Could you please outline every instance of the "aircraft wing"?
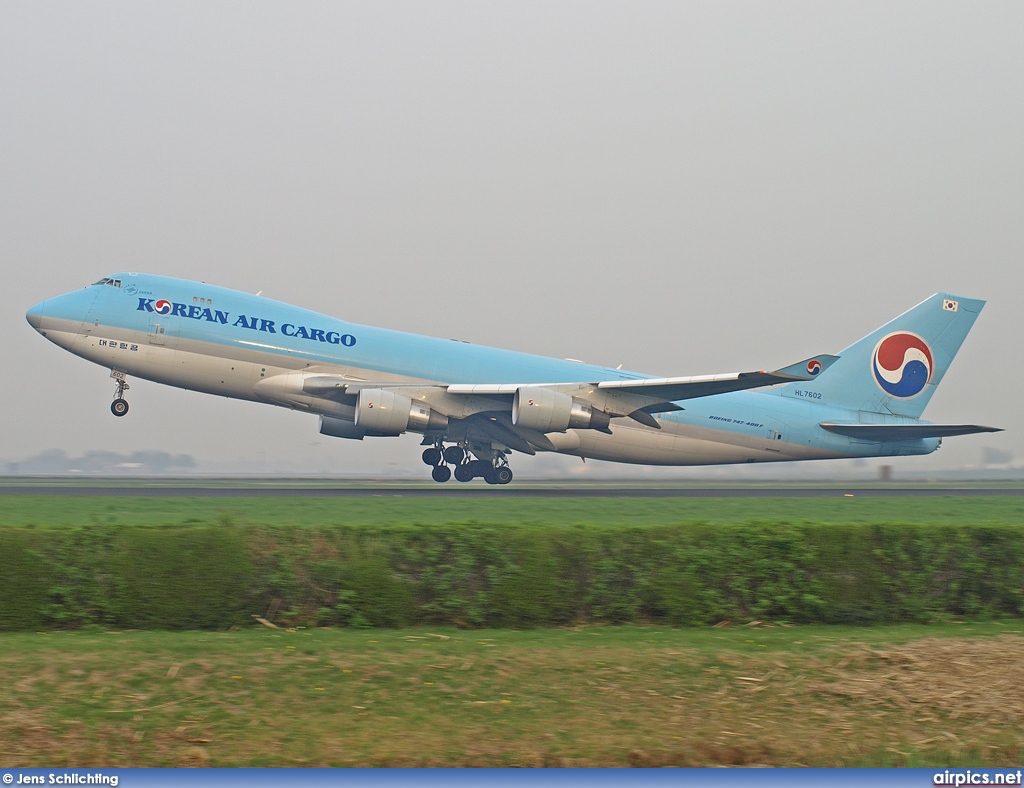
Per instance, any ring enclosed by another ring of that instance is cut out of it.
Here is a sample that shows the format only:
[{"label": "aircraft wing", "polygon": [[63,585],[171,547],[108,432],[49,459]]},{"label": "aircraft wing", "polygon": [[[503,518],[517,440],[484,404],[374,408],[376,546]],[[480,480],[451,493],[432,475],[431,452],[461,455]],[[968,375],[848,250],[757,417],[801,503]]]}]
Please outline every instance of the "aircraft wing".
[{"label": "aircraft wing", "polygon": [[[446,416],[461,419],[482,413],[509,413],[517,391],[546,389],[570,396],[611,417],[628,417],[658,430],[661,426],[651,414],[682,409],[678,401],[802,380],[813,380],[839,358],[831,355],[819,355],[776,370],[687,377],[655,378],[584,382],[472,384],[420,384],[405,382],[354,381],[338,375],[311,373],[301,375],[301,392],[308,396],[325,398],[347,404],[355,404],[360,390],[387,388],[427,404]],[[518,430],[513,424],[491,418],[485,428],[498,432],[504,429]],[[537,446],[536,436],[530,436],[527,440]]]},{"label": "aircraft wing", "polygon": [[571,395],[612,416],[627,416],[656,430],[661,427],[651,414],[679,410],[678,401],[774,385],[794,381],[815,379],[837,360],[838,356],[822,354],[771,372],[763,371],[687,377],[633,379],[582,383],[522,384],[453,384],[446,387],[447,394],[490,397],[501,396],[511,398],[521,388],[545,388]]},{"label": "aircraft wing", "polygon": [[801,380],[812,380],[837,360],[838,356],[820,355],[771,372],[762,371],[701,376],[662,378],[648,378],[582,383],[553,383],[451,384],[445,387],[450,394],[479,395],[512,395],[520,388],[525,386],[567,391],[585,388],[591,388],[652,398],[665,402],[701,397]]},{"label": "aircraft wing", "polygon": [[671,402],[766,386],[795,381],[814,379],[837,360],[838,356],[820,355],[771,372],[763,371],[705,376],[645,379],[628,381],[611,381],[598,383],[598,389],[655,398],[664,402]]}]

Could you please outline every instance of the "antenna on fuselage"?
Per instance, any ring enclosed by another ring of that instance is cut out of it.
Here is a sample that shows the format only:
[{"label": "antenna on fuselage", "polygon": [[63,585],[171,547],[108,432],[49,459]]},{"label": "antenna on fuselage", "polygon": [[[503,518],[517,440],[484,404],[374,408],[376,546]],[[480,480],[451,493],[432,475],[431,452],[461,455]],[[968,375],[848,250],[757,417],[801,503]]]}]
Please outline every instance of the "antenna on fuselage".
[{"label": "antenna on fuselage", "polygon": [[263,291],[261,290],[256,293],[256,296],[260,296],[261,295]]}]

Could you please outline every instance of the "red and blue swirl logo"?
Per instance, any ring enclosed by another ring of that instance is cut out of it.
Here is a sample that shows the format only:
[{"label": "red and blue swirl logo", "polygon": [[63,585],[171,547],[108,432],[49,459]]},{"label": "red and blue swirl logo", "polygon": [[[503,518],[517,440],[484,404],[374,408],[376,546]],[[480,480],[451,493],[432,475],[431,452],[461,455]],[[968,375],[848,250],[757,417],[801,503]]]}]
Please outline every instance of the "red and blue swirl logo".
[{"label": "red and blue swirl logo", "polygon": [[172,303],[165,299],[160,299],[155,302],[154,309],[158,314],[164,315],[168,314],[172,308]]},{"label": "red and blue swirl logo", "polygon": [[929,381],[934,365],[932,352],[929,346],[920,336],[907,332],[897,332],[884,337],[875,348],[872,359],[872,368],[875,379],[880,388],[891,396],[903,399],[915,397],[922,392]]},{"label": "red and blue swirl logo", "polygon": [[806,370],[809,375],[816,376],[821,372],[822,368],[821,362],[816,359],[812,359],[812,360],[808,362],[806,366]]}]

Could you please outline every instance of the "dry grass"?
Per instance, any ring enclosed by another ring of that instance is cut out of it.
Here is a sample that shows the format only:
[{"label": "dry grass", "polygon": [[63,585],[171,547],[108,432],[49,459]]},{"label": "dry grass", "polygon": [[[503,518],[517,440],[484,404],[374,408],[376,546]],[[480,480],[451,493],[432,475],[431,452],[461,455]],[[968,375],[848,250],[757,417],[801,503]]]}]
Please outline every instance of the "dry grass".
[{"label": "dry grass", "polygon": [[0,766],[302,765],[476,766],[843,765],[1015,765],[1024,748],[1024,641],[1019,636],[919,638],[902,644],[885,643],[885,630],[837,630],[811,627],[787,630],[675,630],[660,628],[605,628],[534,632],[365,632],[101,633],[2,636],[0,649]]},{"label": "dry grass", "polygon": [[[1024,656],[1019,638],[1004,637],[994,640],[977,641],[971,640],[928,639],[885,650],[867,650],[854,661],[858,668],[853,672],[844,664],[829,672],[833,682],[817,686],[820,691],[874,705],[889,703],[909,711],[925,708],[944,713],[952,719],[964,718],[989,719],[1004,724],[1020,724],[1024,719]],[[864,672],[865,664],[876,663],[876,669],[886,670],[883,675],[868,680],[857,675]]]}]

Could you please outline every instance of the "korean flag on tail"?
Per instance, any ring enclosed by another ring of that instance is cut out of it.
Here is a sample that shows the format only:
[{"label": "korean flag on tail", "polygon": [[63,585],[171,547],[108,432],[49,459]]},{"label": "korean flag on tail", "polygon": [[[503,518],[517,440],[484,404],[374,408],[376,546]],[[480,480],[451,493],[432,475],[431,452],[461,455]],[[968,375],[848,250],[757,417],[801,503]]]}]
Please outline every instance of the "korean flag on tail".
[{"label": "korean flag on tail", "polygon": [[942,307],[944,311],[958,312],[958,301],[949,299],[944,299]]}]

